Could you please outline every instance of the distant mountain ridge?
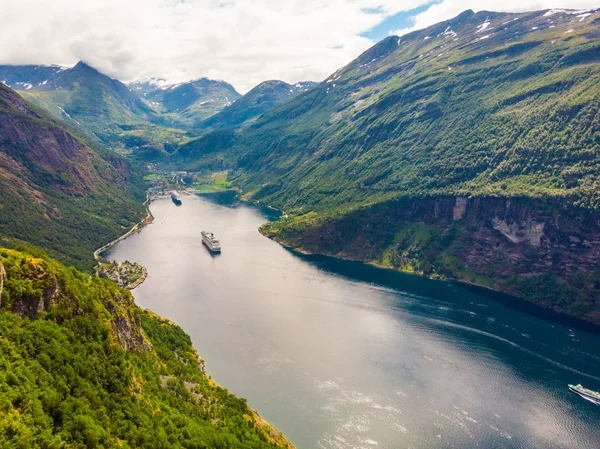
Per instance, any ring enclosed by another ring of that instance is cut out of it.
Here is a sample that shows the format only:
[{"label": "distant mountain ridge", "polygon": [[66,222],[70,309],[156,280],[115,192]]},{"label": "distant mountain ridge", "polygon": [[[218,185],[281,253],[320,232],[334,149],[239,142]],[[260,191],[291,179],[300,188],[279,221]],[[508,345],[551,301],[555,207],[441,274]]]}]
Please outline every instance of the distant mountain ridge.
[{"label": "distant mountain ridge", "polygon": [[0,81],[22,93],[24,97],[45,109],[56,117],[82,130],[104,145],[127,152],[131,152],[138,158],[151,161],[166,160],[176,147],[193,137],[214,129],[235,129],[247,127],[263,114],[318,85],[313,82],[302,82],[291,84],[275,80],[263,82],[242,97],[232,85],[224,81],[203,78],[187,82],[172,84],[161,78],[151,78],[126,84],[111,78],[81,61],[72,68],[42,65],[0,65]]},{"label": "distant mountain ridge", "polygon": [[80,60],[73,68],[37,66],[0,66],[0,77],[11,81],[8,85],[17,87],[25,97],[47,110],[55,116],[99,139],[104,144],[114,143],[116,135],[123,131],[123,127],[130,127],[154,120],[155,115],[151,108],[136,94],[132,93],[126,85],[101,73]]},{"label": "distant mountain ridge", "polygon": [[[164,79],[156,78],[129,83],[128,85],[107,76],[85,63],[81,61],[71,68],[54,65],[0,65],[0,81],[11,88],[31,94],[34,101],[36,96],[32,92],[51,92],[63,90],[68,91],[92,86],[111,91],[104,94],[114,96],[121,104],[122,109],[149,122],[164,123],[170,126],[187,128],[215,114],[241,97],[232,85],[224,81],[213,80],[206,78],[175,84],[169,84]],[[65,112],[62,117],[68,120],[73,110],[57,101]],[[40,104],[47,108],[48,104]],[[119,120],[117,113],[115,121]]]},{"label": "distant mountain ridge", "polygon": [[139,157],[152,160],[167,155],[166,149],[185,138],[185,131],[164,127],[164,118],[152,108],[150,104],[123,83],[107,76],[85,63],[81,61],[71,68],[52,66],[0,66],[1,81],[6,80],[8,85],[12,85],[26,98],[49,112],[56,117],[83,131],[103,145],[127,152],[133,151]]},{"label": "distant mountain ridge", "polygon": [[279,80],[269,80],[261,83],[240,98],[234,103],[226,107],[216,114],[199,124],[201,128],[217,128],[221,129],[246,127],[253,122],[261,115],[307,91],[312,89],[319,84],[315,82],[299,82],[293,85]]},{"label": "distant mountain ridge", "polygon": [[23,65],[19,66],[9,65],[0,65],[0,82],[14,89],[19,90],[41,89],[51,80],[55,78],[59,73],[69,68],[57,65]]},{"label": "distant mountain ridge", "polygon": [[167,116],[168,123],[174,126],[192,127],[196,123],[217,113],[225,107],[230,105],[241,96],[232,85],[223,81],[213,80],[205,78],[192,81],[169,85],[164,80],[154,79],[149,81],[129,83],[130,89],[142,95],[154,110]]}]

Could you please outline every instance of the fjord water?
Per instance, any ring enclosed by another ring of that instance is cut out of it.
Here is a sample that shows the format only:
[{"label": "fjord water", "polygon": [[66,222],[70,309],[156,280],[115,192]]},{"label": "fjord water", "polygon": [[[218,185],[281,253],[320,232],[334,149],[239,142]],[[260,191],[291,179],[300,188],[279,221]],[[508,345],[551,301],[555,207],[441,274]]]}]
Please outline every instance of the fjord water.
[{"label": "fjord water", "polygon": [[[149,278],[133,292],[137,303],[181,325],[206,361],[208,374],[234,393],[244,398],[300,448],[554,448],[587,449],[600,448],[600,408],[569,392],[566,384],[580,382],[591,389],[600,389],[600,336],[528,315],[456,285],[323,257],[296,255],[259,234],[257,228],[270,218],[270,213],[244,205],[226,195],[212,197],[184,196],[180,208],[165,198],[151,204],[155,222],[114,247],[107,256],[111,259],[137,261],[148,267]],[[200,231],[210,229],[222,240],[223,254],[214,257],[202,246]]]}]

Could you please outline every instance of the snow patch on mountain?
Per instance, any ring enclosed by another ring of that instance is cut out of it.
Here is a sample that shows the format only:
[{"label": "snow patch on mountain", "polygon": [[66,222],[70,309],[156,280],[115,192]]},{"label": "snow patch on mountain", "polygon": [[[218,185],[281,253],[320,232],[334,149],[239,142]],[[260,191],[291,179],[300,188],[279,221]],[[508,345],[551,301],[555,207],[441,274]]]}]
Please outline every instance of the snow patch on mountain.
[{"label": "snow patch on mountain", "polygon": [[489,19],[486,19],[484,23],[483,23],[476,28],[478,28],[477,33],[478,33],[483,31],[489,27],[490,23]]}]

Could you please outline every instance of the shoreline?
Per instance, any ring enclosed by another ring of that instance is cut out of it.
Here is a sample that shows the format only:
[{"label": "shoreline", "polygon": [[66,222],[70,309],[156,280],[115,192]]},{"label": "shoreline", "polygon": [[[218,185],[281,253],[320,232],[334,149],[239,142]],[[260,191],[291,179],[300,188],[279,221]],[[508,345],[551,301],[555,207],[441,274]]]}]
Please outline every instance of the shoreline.
[{"label": "shoreline", "polygon": [[[254,408],[248,405],[250,411],[258,426],[268,431],[272,443],[279,445],[285,449],[296,449],[296,446],[286,437],[284,433],[274,426],[268,421]],[[135,232],[141,231],[143,227],[155,220],[150,210],[149,205],[154,198],[148,198],[144,203],[147,207],[147,216],[142,220],[136,224],[126,233],[95,251],[94,254],[95,259],[100,263],[100,254],[108,249],[124,240]],[[202,366],[202,370],[209,380],[210,383],[217,388],[221,388],[233,395],[228,389],[217,382],[209,375],[205,372],[205,361],[192,343],[192,346],[196,352]],[[132,284],[124,288],[131,291],[143,283],[148,276],[148,271],[146,267],[140,264],[143,268],[143,273],[141,277]],[[188,335],[186,331],[177,323],[158,315],[150,309],[144,309],[178,327],[179,327]],[[195,192],[185,192],[198,195],[201,193]],[[139,307],[135,302],[134,298],[135,307]]]},{"label": "shoreline", "polygon": [[260,226],[258,232],[265,237],[277,243],[292,252],[306,256],[317,256],[330,258],[343,261],[358,263],[380,269],[388,270],[396,273],[415,276],[433,281],[438,281],[450,283],[480,294],[491,300],[501,303],[507,307],[533,316],[560,324],[568,327],[572,327],[589,332],[593,334],[600,335],[600,325],[593,322],[562,313],[554,309],[537,304],[507,293],[482,285],[458,279],[430,276],[415,272],[411,272],[392,267],[386,266],[372,262],[367,262],[347,257],[335,256],[328,254],[316,252],[310,252],[303,248],[294,247],[276,238],[269,236],[262,232]]},{"label": "shoreline", "polygon": [[[149,205],[153,198],[148,197],[144,203],[142,204],[146,206],[147,212],[146,217],[136,224],[127,232],[116,239],[95,250],[93,254],[94,258],[97,262],[95,268],[96,275],[98,275],[98,270],[102,262],[102,258],[100,254],[106,251],[127,238],[134,233],[141,231],[142,228],[153,222],[154,218],[150,210]],[[142,275],[132,284],[123,287],[128,290],[133,290],[143,283],[148,278],[148,271],[146,267],[140,264],[143,269]]]},{"label": "shoreline", "polygon": [[125,287],[128,290],[132,290],[139,286],[140,285],[147,279],[148,275],[148,271],[146,267],[140,264],[143,269],[143,273],[141,277],[132,284]]},{"label": "shoreline", "polygon": [[[346,261],[358,263],[373,267],[407,275],[412,275],[431,280],[450,283],[480,294],[509,308],[543,319],[563,325],[580,329],[591,333],[600,335],[600,324],[560,312],[553,308],[543,306],[527,300],[490,287],[459,279],[442,277],[438,275],[429,276],[421,273],[405,271],[398,268],[386,266],[373,262],[367,262],[348,257],[338,256],[316,252],[310,252],[303,248],[294,247],[274,237],[269,236],[262,232],[262,225],[257,231],[265,237],[276,242],[288,250],[306,256],[321,256]],[[239,196],[240,201],[256,208],[264,207],[279,212],[283,217],[286,213],[269,205],[243,198],[243,191],[237,187],[223,191],[236,191]]]},{"label": "shoreline", "polygon": [[111,248],[113,246],[125,239],[135,232],[137,232],[147,225],[151,223],[154,219],[154,218],[148,206],[147,211],[147,215],[144,219],[137,223],[127,232],[121,236],[114,240],[97,249],[93,254],[96,261],[100,261],[100,254]]}]

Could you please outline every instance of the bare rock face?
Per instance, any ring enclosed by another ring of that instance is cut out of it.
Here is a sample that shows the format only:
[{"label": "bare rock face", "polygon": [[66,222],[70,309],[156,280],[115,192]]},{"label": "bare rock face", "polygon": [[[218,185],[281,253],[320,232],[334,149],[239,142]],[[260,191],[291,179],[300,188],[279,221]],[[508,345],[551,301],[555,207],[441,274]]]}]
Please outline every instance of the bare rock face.
[{"label": "bare rock face", "polygon": [[197,357],[198,365],[201,371],[206,374],[205,361],[199,354]]},{"label": "bare rock face", "polygon": [[130,294],[124,291],[122,294],[103,299],[105,306],[112,316],[111,319],[111,325],[116,343],[124,349],[130,351],[146,351],[151,349],[151,344],[143,331],[139,317],[135,313],[134,305]]},{"label": "bare rock face", "polygon": [[526,242],[537,247],[541,246],[541,242],[544,232],[545,223],[537,223],[533,221],[507,223],[507,221],[494,217],[492,220],[493,228],[501,233],[513,243],[517,243]]},{"label": "bare rock face", "polygon": [[458,197],[457,196],[455,205],[453,211],[453,220],[458,220],[462,219],[466,211],[467,206],[468,202],[468,199],[464,197]]},{"label": "bare rock face", "polygon": [[6,272],[4,267],[2,263],[0,261],[0,306],[1,304],[1,297],[3,289],[4,283],[5,278],[6,280]]},{"label": "bare rock face", "polygon": [[115,331],[117,342],[123,349],[131,351],[137,350],[142,351],[150,350],[151,346],[148,340],[145,336],[142,330],[139,318],[128,316],[120,315],[115,317],[113,327]]}]

